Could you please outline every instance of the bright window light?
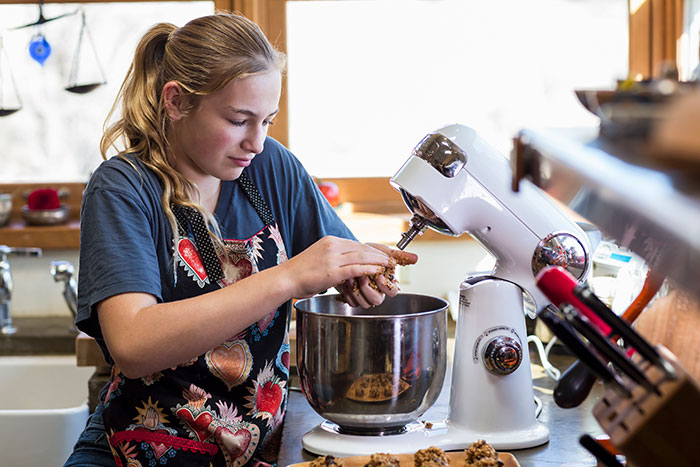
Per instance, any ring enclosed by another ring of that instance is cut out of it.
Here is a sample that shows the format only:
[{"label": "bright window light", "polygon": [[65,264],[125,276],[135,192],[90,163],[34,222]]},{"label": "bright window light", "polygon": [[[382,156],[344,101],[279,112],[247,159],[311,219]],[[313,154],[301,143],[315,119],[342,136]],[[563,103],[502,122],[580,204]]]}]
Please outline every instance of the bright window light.
[{"label": "bright window light", "polygon": [[425,134],[446,124],[459,123],[473,127],[496,148],[508,154],[517,131],[525,127],[576,127],[597,125],[597,120],[577,102],[574,89],[613,89],[617,80],[626,78],[628,67],[628,0],[501,0],[496,2],[455,0],[349,1],[293,1],[287,3],[287,39],[289,62],[290,147],[315,177],[361,177],[393,175]]}]

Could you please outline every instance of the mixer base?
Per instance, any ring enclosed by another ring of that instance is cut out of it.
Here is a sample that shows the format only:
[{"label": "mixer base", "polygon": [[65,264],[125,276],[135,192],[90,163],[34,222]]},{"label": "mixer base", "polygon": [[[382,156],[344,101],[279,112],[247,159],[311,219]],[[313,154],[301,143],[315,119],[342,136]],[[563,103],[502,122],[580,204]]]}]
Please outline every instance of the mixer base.
[{"label": "mixer base", "polygon": [[493,433],[484,433],[467,430],[452,425],[448,422],[433,423],[430,429],[420,422],[409,423],[402,433],[381,436],[373,435],[352,435],[339,432],[336,424],[326,421],[303,435],[302,445],[305,450],[318,455],[332,455],[336,457],[346,457],[368,455],[379,452],[395,454],[410,453],[433,446],[449,451],[468,448],[471,443],[483,438],[497,450],[525,449],[546,443],[549,439],[549,429],[538,422],[527,430]]},{"label": "mixer base", "polygon": [[405,448],[418,444],[423,445],[428,436],[423,423],[415,422],[408,424],[401,433],[382,435],[359,435],[343,433],[338,429],[338,425],[325,421],[304,435],[302,439],[302,445],[305,450],[318,455],[332,455],[336,457],[346,457],[362,455],[368,455],[378,452],[384,452],[397,454],[407,452]]}]

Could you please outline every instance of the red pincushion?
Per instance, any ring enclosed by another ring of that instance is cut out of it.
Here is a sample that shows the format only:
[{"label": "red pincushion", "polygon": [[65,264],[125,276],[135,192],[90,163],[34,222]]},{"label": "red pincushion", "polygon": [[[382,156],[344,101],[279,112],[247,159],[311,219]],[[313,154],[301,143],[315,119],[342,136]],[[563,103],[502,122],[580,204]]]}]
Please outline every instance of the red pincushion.
[{"label": "red pincushion", "polygon": [[56,209],[60,207],[60,202],[57,190],[50,188],[45,188],[41,189],[36,189],[30,193],[27,199],[27,205],[30,210],[39,210]]}]

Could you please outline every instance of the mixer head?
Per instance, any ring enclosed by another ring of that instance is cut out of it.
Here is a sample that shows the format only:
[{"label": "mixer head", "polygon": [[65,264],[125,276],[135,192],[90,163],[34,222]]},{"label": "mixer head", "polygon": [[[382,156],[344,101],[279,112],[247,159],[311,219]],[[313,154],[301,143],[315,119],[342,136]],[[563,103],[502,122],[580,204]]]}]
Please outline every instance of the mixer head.
[{"label": "mixer head", "polygon": [[[425,161],[434,169],[443,176],[447,178],[453,178],[467,164],[467,154],[443,134],[437,132],[426,135],[413,150],[410,156],[419,158]],[[456,236],[463,232],[456,232],[448,225],[425,203],[419,198],[413,195],[392,180],[392,184],[399,190],[406,205],[414,215],[410,221],[410,229],[402,235],[401,240],[397,243],[397,247],[402,250],[418,235],[422,234],[428,227],[441,233]]]},{"label": "mixer head", "polygon": [[524,180],[518,192],[512,191],[512,171],[508,159],[490,145],[472,128],[461,125],[449,125],[429,134],[420,141],[404,164],[390,180],[391,185],[399,192],[412,215],[410,226],[397,244],[398,249],[403,249],[428,227],[445,235],[457,236],[467,233],[480,243],[497,261],[492,274],[514,282],[533,295],[537,308],[549,303],[534,284],[534,278],[538,271],[549,265],[557,265],[565,268],[580,280],[584,280],[590,270],[589,242],[583,230],[574,222],[535,185]]}]

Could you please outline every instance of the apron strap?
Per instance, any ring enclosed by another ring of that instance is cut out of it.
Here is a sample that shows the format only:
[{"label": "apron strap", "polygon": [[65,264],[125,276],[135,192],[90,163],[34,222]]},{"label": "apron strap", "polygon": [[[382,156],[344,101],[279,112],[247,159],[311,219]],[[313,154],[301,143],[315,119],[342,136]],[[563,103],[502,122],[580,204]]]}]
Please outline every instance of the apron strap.
[{"label": "apron strap", "polygon": [[266,202],[265,202],[257,188],[244,171],[241,174],[237,180],[239,185],[242,189],[258,214],[266,226],[274,224],[275,222],[274,218]]},{"label": "apron strap", "polygon": [[202,215],[196,210],[190,207],[179,205],[172,205],[172,209],[175,215],[178,225],[178,229],[181,236],[186,236],[185,226],[189,225],[191,230],[205,270],[209,279],[210,283],[216,283],[224,277],[220,262],[214,248],[214,245]]},{"label": "apron strap", "polygon": [[[195,243],[199,252],[210,283],[216,283],[225,277],[205,222],[200,212],[190,207],[173,204],[171,207],[178,223],[178,231],[180,236],[187,236],[187,231],[185,226],[189,226],[193,234]],[[244,171],[237,180],[243,191],[266,226],[275,224],[274,218],[267,204],[262,197],[259,191]]]}]

